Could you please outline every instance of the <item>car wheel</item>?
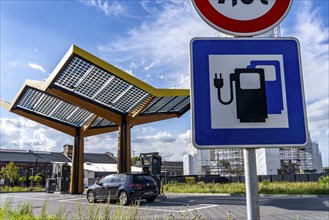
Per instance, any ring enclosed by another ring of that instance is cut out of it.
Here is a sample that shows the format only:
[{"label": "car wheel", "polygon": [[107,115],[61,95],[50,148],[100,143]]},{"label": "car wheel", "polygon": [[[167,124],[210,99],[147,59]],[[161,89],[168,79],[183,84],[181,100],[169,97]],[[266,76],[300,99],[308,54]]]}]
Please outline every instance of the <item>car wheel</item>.
[{"label": "car wheel", "polygon": [[151,198],[146,198],[146,200],[148,203],[153,202],[155,201],[156,197],[149,197]]},{"label": "car wheel", "polygon": [[90,203],[94,203],[98,200],[95,199],[95,195],[93,191],[91,190],[90,189],[87,193],[87,199]]},{"label": "car wheel", "polygon": [[122,205],[128,205],[129,203],[128,195],[125,191],[121,191],[123,192],[120,192],[119,197],[119,203]]}]

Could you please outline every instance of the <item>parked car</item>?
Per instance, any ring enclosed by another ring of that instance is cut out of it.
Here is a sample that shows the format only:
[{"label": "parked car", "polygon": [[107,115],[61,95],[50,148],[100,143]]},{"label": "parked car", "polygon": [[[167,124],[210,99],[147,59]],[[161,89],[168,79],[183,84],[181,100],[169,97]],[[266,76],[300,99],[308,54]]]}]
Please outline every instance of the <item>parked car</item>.
[{"label": "parked car", "polygon": [[144,199],[148,202],[153,202],[157,198],[158,194],[158,190],[157,185],[154,179],[149,174],[139,173],[121,173],[119,174],[111,174],[105,177],[98,182],[94,184],[87,189],[87,199],[90,203],[94,203],[98,200],[115,200],[120,202],[121,204],[126,205],[130,203],[131,201],[139,199]]}]

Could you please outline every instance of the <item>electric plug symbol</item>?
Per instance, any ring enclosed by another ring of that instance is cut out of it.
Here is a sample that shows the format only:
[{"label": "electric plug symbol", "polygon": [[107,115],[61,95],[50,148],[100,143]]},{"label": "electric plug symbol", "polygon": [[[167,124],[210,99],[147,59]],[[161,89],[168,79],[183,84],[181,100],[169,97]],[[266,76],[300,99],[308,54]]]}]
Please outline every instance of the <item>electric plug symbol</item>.
[{"label": "electric plug symbol", "polygon": [[218,99],[221,104],[225,105],[229,105],[233,100],[233,91],[232,84],[234,80],[234,74],[230,74],[230,100],[226,102],[221,99],[221,89],[224,85],[224,81],[222,77],[222,73],[219,74],[219,78],[217,78],[217,73],[215,73],[214,84],[214,85],[217,89],[218,93]]},{"label": "electric plug symbol", "polygon": [[222,75],[220,72],[220,76],[219,80],[217,77],[217,73],[215,73],[214,85],[217,89],[221,89],[223,86],[224,82],[223,81]]}]

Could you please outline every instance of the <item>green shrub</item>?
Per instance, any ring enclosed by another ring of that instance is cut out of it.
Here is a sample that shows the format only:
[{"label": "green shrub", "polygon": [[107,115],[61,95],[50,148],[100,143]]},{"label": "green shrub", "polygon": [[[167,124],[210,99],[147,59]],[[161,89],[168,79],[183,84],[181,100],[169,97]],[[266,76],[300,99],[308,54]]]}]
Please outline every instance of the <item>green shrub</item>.
[{"label": "green shrub", "polygon": [[195,177],[185,177],[185,182],[189,184],[195,183]]},{"label": "green shrub", "polygon": [[318,180],[318,185],[322,188],[327,189],[325,190],[329,190],[329,176],[321,176]]},{"label": "green shrub", "polygon": [[38,187],[39,186],[41,181],[42,181],[42,177],[37,175],[37,176],[34,177],[34,181],[38,183]]},{"label": "green shrub", "polygon": [[33,214],[33,205],[29,203],[23,203],[21,204],[20,205],[19,210],[19,214],[25,216],[32,216]]},{"label": "green shrub", "polygon": [[24,188],[25,184],[25,183],[27,179],[25,176],[23,176],[19,178],[19,181]]}]

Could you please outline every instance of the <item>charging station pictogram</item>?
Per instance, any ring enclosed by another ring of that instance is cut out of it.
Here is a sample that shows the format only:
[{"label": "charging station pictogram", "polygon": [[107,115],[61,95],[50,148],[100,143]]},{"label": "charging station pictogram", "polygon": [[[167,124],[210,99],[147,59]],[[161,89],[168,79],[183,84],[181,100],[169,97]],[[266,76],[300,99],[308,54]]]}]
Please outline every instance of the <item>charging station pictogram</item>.
[{"label": "charging station pictogram", "polygon": [[[287,109],[286,100],[286,92],[285,85],[282,80],[284,77],[283,60],[282,55],[259,55],[252,54],[248,55],[209,55],[209,81],[214,85],[210,85],[211,117],[211,128],[269,128],[273,127],[280,128],[288,127]],[[237,117],[229,117],[222,119],[215,116],[217,115],[225,115],[233,113]]]},{"label": "charging station pictogram", "polygon": [[191,41],[191,68],[192,88],[191,92],[192,102],[192,127],[194,145],[203,148],[214,148],[231,146],[242,147],[267,147],[300,146],[307,144],[307,126],[302,81],[300,61],[299,44],[297,40],[293,38],[268,39],[218,38],[196,38]]}]

